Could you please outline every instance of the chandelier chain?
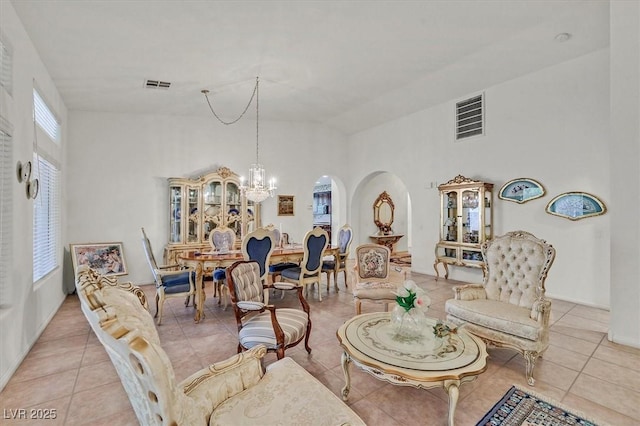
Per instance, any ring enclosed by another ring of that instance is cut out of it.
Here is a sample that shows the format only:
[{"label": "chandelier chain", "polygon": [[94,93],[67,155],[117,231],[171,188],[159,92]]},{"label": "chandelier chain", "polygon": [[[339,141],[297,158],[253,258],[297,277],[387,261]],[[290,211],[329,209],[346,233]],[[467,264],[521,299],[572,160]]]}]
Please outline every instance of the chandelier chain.
[{"label": "chandelier chain", "polygon": [[213,114],[218,121],[225,125],[230,125],[234,124],[240,120],[244,116],[251,104],[253,100],[256,95],[258,88],[258,79],[256,76],[256,84],[253,91],[252,95],[242,113],[235,119],[231,121],[225,121],[219,117],[213,108],[211,103],[208,97],[209,90],[205,90],[200,91],[204,94],[210,109]]},{"label": "chandelier chain", "polygon": [[[256,83],[254,91],[256,99],[256,164],[259,164],[259,88],[258,90],[259,84],[258,77],[256,77]],[[252,97],[253,99],[253,94]]]}]

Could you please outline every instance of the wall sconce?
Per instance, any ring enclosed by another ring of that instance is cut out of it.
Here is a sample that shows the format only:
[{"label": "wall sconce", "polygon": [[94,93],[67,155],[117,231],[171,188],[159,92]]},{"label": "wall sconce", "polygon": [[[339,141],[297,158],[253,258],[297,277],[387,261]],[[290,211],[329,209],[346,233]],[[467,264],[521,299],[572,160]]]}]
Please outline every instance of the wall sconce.
[{"label": "wall sconce", "polygon": [[16,168],[17,179],[19,183],[25,182],[26,187],[25,188],[26,195],[28,199],[34,199],[37,197],[39,190],[39,179],[31,179],[32,173],[32,164],[30,160],[23,164],[18,160]]}]

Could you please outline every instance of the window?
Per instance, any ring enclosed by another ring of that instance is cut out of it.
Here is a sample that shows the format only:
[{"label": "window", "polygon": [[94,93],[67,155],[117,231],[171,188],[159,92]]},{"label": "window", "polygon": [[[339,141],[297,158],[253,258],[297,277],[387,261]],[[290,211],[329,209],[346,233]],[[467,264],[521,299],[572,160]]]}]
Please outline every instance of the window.
[{"label": "window", "polygon": [[39,179],[39,193],[33,202],[34,206],[33,227],[33,279],[34,283],[55,269],[59,264],[58,253],[60,229],[59,172],[55,166],[41,157],[34,155],[35,172],[34,177]]},{"label": "window", "polygon": [[35,88],[33,89],[34,106],[34,113],[35,121],[50,138],[58,144],[60,141],[61,126],[58,120]]},{"label": "window", "polygon": [[472,136],[484,134],[484,99],[483,95],[479,95],[472,98],[456,103],[456,140],[460,140]]},{"label": "window", "polygon": [[12,213],[13,209],[12,200],[12,184],[15,177],[13,171],[16,170],[12,166],[12,140],[11,135],[0,129],[0,238],[0,308],[9,306],[11,302],[9,291],[10,289],[10,270],[12,263]]},{"label": "window", "polygon": [[12,50],[10,47],[2,37],[0,37],[0,86],[4,87],[7,93],[11,95],[12,93]]}]

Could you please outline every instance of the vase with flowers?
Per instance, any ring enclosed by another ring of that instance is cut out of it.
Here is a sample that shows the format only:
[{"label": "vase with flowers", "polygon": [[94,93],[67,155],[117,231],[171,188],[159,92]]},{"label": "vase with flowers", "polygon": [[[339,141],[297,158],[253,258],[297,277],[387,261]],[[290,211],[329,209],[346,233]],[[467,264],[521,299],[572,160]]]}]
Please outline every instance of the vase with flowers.
[{"label": "vase with flowers", "polygon": [[390,321],[392,329],[396,336],[402,340],[411,340],[419,338],[423,334],[425,327],[425,314],[430,304],[430,299],[421,288],[419,288],[412,280],[406,280],[395,292],[397,304],[391,313]]}]

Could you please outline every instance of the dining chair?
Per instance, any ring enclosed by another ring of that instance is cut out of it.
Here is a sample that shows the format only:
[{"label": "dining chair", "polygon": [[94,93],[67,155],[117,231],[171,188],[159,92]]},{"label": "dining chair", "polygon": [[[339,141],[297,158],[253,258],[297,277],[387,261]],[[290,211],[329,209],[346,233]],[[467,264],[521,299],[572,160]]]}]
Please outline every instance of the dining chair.
[{"label": "dining chair", "polygon": [[[242,250],[244,261],[252,260],[257,261],[260,267],[260,277],[263,283],[263,284],[268,284],[269,266],[270,257],[275,247],[275,242],[272,231],[264,228],[259,228],[246,235],[242,242]],[[265,304],[268,304],[269,300],[269,294],[267,289],[265,296]]]},{"label": "dining chair", "polygon": [[[210,232],[209,237],[209,242],[213,250],[222,253],[233,250],[236,237],[236,233],[233,229],[226,227],[217,227]],[[219,305],[224,298],[224,309],[226,309],[228,304],[225,282],[226,275],[225,268],[218,268],[212,272],[213,274],[214,297],[218,296],[218,303]]]},{"label": "dining chair", "polygon": [[[282,270],[298,266],[298,263],[288,262],[280,262],[269,266],[269,275],[271,278],[271,282],[275,282],[277,278],[281,275]],[[276,228],[273,224],[268,224],[265,228],[273,233],[273,237],[276,245],[282,247],[285,243],[284,239],[286,235],[286,240],[288,245],[288,233],[281,233],[280,229]]]},{"label": "dining chair", "polygon": [[345,288],[348,288],[347,272],[346,267],[347,259],[349,255],[350,246],[353,238],[353,233],[352,228],[346,224],[341,227],[338,233],[338,245],[339,251],[337,257],[333,256],[330,260],[323,260],[322,268],[322,272],[326,274],[327,282],[327,291],[329,291],[330,283],[330,276],[333,275],[334,279],[334,287],[337,293],[338,289],[337,278],[339,272],[343,272],[345,284]]},{"label": "dining chair", "polygon": [[295,267],[284,269],[281,273],[281,278],[286,282],[297,284],[305,289],[305,296],[308,292],[307,285],[317,283],[318,285],[318,295],[319,301],[322,301],[321,288],[320,284],[323,253],[328,245],[328,233],[319,227],[317,227],[306,233],[303,243],[303,258],[301,264]]},{"label": "dining chair", "polygon": [[169,298],[182,297],[186,297],[185,306],[188,306],[190,297],[193,296],[195,306],[195,270],[192,268],[182,268],[179,264],[167,265],[158,265],[155,259],[150,241],[145,232],[144,228],[141,228],[142,234],[142,241],[147,261],[151,269],[154,279],[156,287],[156,312],[157,324],[160,326],[162,321],[163,307],[165,300]]},{"label": "dining chair", "polygon": [[[295,346],[304,339],[306,352],[311,353],[311,349],[308,344],[311,330],[310,308],[303,295],[302,288],[292,284],[280,282],[272,284],[263,284],[260,272],[260,264],[256,261],[238,261],[227,268],[227,283],[237,324],[239,341],[238,352],[250,349],[260,344],[265,345],[268,351],[275,352],[279,360],[285,356],[285,349]],[[265,293],[270,287],[296,292],[303,309],[285,308],[277,308],[266,303],[264,297]]]}]

